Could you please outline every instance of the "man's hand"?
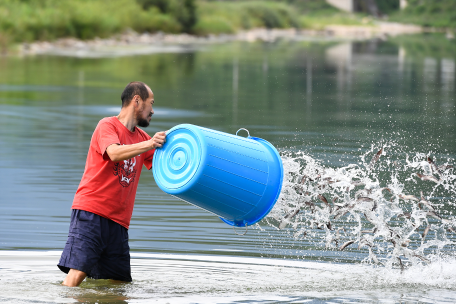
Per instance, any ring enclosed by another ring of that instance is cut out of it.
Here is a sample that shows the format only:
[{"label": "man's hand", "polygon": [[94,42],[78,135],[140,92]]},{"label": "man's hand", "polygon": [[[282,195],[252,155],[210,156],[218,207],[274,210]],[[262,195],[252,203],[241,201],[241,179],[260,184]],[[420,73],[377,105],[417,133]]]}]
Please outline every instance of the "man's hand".
[{"label": "man's hand", "polygon": [[150,141],[151,141],[154,148],[159,148],[163,146],[163,145],[166,141],[166,133],[162,131],[163,132],[159,132],[155,133],[155,134]]},{"label": "man's hand", "polygon": [[166,140],[166,132],[158,132],[149,140],[134,144],[129,145],[125,145],[113,144],[107,147],[106,152],[111,160],[115,162],[126,160],[136,156],[140,154],[153,149],[162,147]]}]

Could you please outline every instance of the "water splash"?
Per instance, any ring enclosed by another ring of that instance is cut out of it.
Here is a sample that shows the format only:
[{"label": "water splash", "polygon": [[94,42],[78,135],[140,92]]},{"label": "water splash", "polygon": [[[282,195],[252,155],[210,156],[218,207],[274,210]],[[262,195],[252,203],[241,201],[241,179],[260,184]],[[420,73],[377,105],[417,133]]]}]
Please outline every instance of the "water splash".
[{"label": "water splash", "polygon": [[380,147],[373,145],[361,158],[360,163],[334,168],[327,166],[303,152],[286,152],[282,153],[285,174],[282,192],[276,205],[266,219],[266,223],[278,229],[284,229],[297,240],[308,240],[327,250],[349,250],[355,246],[367,254],[363,262],[404,269],[410,266],[420,264],[428,264],[444,255],[452,255],[451,247],[455,245],[456,220],[453,215],[455,191],[455,178],[452,159],[440,160],[440,164],[433,163],[432,154],[418,153],[411,155],[403,152],[403,148],[395,143],[387,143]]}]

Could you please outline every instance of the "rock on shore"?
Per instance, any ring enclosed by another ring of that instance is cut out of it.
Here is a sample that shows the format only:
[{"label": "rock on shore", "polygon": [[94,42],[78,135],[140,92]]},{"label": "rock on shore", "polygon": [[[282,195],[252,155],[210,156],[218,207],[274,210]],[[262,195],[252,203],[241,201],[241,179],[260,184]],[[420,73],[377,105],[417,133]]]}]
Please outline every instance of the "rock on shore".
[{"label": "rock on shore", "polygon": [[197,36],[185,34],[146,33],[140,34],[130,30],[118,35],[105,39],[97,38],[85,41],[74,38],[64,38],[51,42],[44,42],[22,43],[19,48],[19,55],[32,55],[47,54],[76,57],[110,57],[169,52],[189,52],[206,44],[234,41],[245,41],[250,42],[259,41],[272,42],[280,39],[289,40],[359,40],[379,37],[384,38],[401,34],[412,34],[422,32],[422,28],[418,26],[384,22],[380,22],[373,26],[354,26],[332,25],[326,27],[322,30],[294,29],[267,29],[261,28],[244,31],[231,35],[219,35]]}]

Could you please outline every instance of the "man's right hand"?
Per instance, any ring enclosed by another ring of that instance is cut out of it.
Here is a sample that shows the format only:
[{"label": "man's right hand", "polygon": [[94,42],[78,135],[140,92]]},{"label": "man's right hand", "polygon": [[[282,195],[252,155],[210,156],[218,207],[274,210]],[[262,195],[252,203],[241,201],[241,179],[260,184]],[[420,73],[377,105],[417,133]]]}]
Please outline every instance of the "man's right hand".
[{"label": "man's right hand", "polygon": [[166,134],[163,130],[162,132],[159,132],[155,133],[155,134],[150,141],[152,141],[152,144],[154,148],[159,148],[163,146],[163,145],[166,141]]}]

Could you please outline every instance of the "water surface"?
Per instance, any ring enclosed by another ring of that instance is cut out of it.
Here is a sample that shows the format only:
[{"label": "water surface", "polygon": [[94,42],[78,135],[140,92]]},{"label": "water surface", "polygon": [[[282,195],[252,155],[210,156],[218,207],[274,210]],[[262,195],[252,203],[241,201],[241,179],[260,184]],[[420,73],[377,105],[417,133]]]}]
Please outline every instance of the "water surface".
[{"label": "water surface", "polygon": [[[452,225],[428,219],[432,228],[425,242],[435,242],[422,253],[433,263],[417,263],[402,257],[407,267],[402,272],[397,264],[370,265],[368,249],[353,245],[342,251],[333,243],[327,247],[328,232],[310,224],[315,215],[304,209],[286,229],[278,230],[281,218],[297,204],[296,193],[284,192],[270,216],[241,236],[215,216],[163,193],[156,185],[151,172],[143,170],[129,234],[133,260],[133,283],[116,285],[108,282],[89,280],[79,290],[58,286],[65,276],[55,266],[67,237],[71,203],[84,169],[85,159],[93,129],[101,118],[118,114],[120,107],[120,93],[129,81],[140,80],[150,84],[156,98],[155,115],[146,131],[150,134],[185,122],[232,133],[244,127],[254,136],[268,140],[281,152],[287,173],[284,190],[295,189],[297,175],[317,169],[326,177],[363,176],[383,187],[389,186],[396,175],[402,194],[424,195],[440,208],[445,219],[453,222],[454,178],[452,169],[447,170],[443,184],[424,183],[412,175],[416,172],[426,173],[426,157],[431,156],[437,164],[453,165],[456,151],[455,72],[454,46],[442,37],[432,37],[433,48],[420,48],[422,42],[429,36],[403,39],[345,42],[278,41],[273,43],[234,43],[200,46],[183,53],[161,53],[110,58],[76,58],[69,56],[4,57],[0,58],[0,268],[0,300],[7,302],[42,302],[46,303],[99,302],[140,303],[144,302],[221,303],[252,302],[264,303],[287,302],[450,302],[456,295],[453,252],[454,235],[445,230]],[[393,248],[376,238],[374,251],[382,262],[391,259]],[[367,170],[370,159],[383,146],[386,150],[372,171]],[[349,231],[357,222],[347,218],[336,224]],[[419,248],[420,231],[410,236],[412,248]],[[346,170],[344,174],[333,170],[358,165],[359,172]],[[308,232],[306,237],[295,235],[303,226]],[[328,188],[326,195],[339,195],[335,188]],[[405,229],[406,220],[397,220],[396,225]],[[398,201],[405,210],[413,204]],[[323,204],[314,198],[318,193],[311,192],[314,204]]]}]

